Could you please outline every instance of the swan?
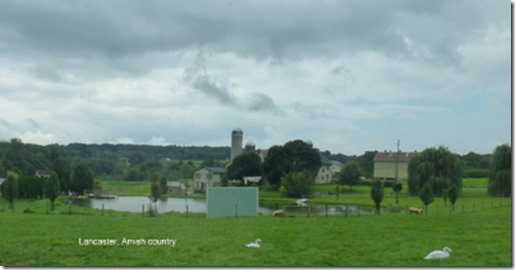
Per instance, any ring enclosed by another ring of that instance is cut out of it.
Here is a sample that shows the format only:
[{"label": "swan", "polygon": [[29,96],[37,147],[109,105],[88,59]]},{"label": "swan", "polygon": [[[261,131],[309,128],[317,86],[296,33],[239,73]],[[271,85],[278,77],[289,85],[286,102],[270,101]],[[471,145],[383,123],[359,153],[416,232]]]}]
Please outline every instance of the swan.
[{"label": "swan", "polygon": [[453,250],[448,247],[444,247],[443,250],[437,250],[433,251],[423,258],[427,260],[438,259],[444,259],[449,257],[452,251]]},{"label": "swan", "polygon": [[297,205],[302,206],[307,206],[306,204],[308,200],[307,198],[301,198],[303,199],[298,199],[296,202]]},{"label": "swan", "polygon": [[260,246],[261,238],[260,240],[259,238],[254,241],[256,242],[253,242],[245,244],[246,247],[251,248],[260,248]]}]

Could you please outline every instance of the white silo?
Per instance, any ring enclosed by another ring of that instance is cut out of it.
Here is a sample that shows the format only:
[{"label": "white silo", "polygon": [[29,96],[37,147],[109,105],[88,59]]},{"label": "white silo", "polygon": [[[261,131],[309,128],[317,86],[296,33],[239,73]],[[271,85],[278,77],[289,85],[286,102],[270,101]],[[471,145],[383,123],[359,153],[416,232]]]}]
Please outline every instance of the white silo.
[{"label": "white silo", "polygon": [[257,152],[256,151],[256,146],[254,142],[252,141],[248,141],[245,145],[245,153]]},{"label": "white silo", "polygon": [[243,132],[241,129],[237,128],[232,131],[231,144],[231,161],[236,157],[242,153],[242,150]]}]

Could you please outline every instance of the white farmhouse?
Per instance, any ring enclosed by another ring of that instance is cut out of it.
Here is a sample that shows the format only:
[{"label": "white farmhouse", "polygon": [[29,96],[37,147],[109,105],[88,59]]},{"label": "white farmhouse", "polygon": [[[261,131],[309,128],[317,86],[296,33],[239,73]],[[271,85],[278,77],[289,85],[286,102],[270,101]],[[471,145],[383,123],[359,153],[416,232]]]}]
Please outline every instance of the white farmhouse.
[{"label": "white farmhouse", "polygon": [[193,191],[196,193],[205,193],[207,187],[212,187],[221,186],[221,181],[222,177],[226,172],[226,168],[220,167],[205,167],[201,169],[194,172],[194,184]]}]

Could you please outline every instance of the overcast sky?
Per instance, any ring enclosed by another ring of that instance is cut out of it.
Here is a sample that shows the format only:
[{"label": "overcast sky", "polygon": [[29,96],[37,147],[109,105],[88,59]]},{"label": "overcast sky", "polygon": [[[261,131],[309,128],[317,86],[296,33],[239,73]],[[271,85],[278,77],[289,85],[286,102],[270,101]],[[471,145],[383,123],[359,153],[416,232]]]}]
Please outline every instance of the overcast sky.
[{"label": "overcast sky", "polygon": [[350,155],[360,155],[369,150],[395,150],[398,138],[403,151],[421,150],[442,145],[457,153],[491,153],[497,145],[511,142],[510,2],[506,0],[369,1],[357,0],[315,1],[237,0],[167,1],[100,1],[0,0],[0,141],[19,137],[23,142],[40,144],[97,143],[125,143],[162,145],[229,146],[231,132],[235,127],[244,130],[244,143],[253,140],[259,149],[282,144],[295,139],[311,140],[317,149]]}]

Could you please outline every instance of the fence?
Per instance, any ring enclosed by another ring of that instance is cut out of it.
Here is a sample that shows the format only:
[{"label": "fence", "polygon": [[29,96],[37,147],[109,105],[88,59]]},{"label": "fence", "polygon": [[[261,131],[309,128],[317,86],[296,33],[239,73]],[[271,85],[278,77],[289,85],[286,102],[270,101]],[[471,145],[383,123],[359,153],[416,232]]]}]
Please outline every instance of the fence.
[{"label": "fence", "polygon": [[[334,216],[342,216],[347,217],[354,216],[369,215],[377,213],[375,208],[370,206],[364,206],[348,204],[339,205],[321,204],[311,204],[306,206],[292,205],[286,205],[276,204],[274,209],[280,209],[284,210],[286,216],[303,216],[307,217]],[[424,214],[428,215],[439,214],[448,214],[480,211],[491,208],[506,206],[511,206],[512,202],[511,198],[500,198],[502,199],[468,203],[457,203],[453,209],[452,205],[448,202],[446,206],[436,205],[429,205]],[[412,206],[404,205],[382,205],[381,210],[381,215],[390,214],[410,214],[408,209]],[[148,215],[148,210],[152,211],[152,208],[148,209],[146,204],[142,204],[140,209],[142,216]],[[186,203],[185,212],[180,213],[187,218],[192,214],[189,210],[189,205]],[[273,210],[265,212],[260,212],[259,215],[271,215]],[[238,207],[236,204],[233,216],[238,217]],[[103,203],[100,208],[102,216],[105,216],[104,205]],[[68,212],[72,215],[72,205],[70,201],[68,208]],[[49,207],[47,203],[46,212],[48,213]],[[198,216],[204,216],[195,211]],[[134,212],[139,212],[136,208]]]}]

